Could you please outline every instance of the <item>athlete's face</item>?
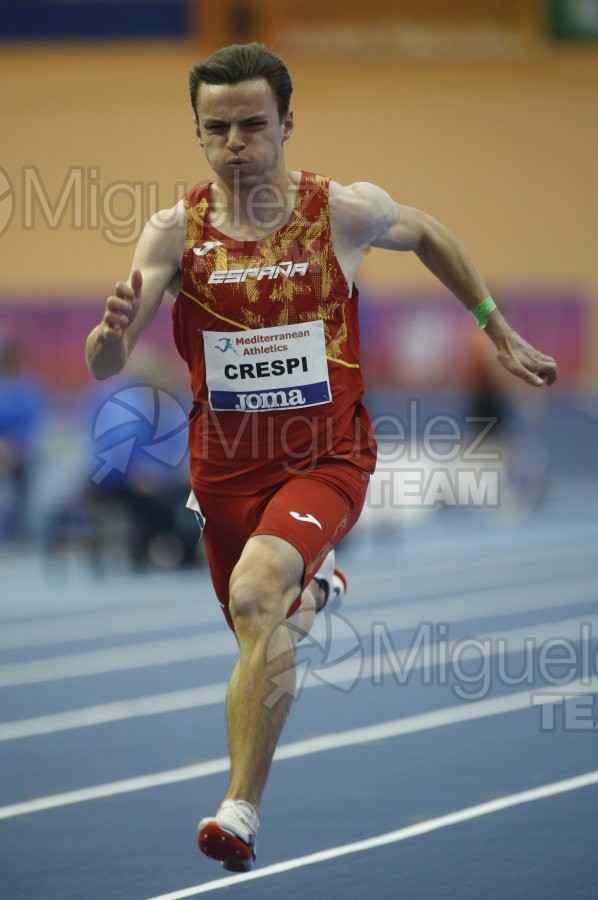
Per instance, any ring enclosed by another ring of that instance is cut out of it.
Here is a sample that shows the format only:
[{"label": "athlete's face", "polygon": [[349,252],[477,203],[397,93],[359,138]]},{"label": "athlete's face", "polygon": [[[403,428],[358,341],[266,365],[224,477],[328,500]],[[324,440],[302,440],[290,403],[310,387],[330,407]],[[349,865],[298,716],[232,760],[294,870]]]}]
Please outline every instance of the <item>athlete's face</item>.
[{"label": "athlete's face", "polygon": [[214,85],[202,83],[199,88],[197,107],[198,121],[197,134],[211,167],[224,182],[232,185],[240,183],[257,184],[259,180],[276,174],[284,163],[283,156],[283,144],[291,135],[293,128],[292,114],[288,113],[281,122],[274,93],[265,79],[260,78],[233,85]]}]

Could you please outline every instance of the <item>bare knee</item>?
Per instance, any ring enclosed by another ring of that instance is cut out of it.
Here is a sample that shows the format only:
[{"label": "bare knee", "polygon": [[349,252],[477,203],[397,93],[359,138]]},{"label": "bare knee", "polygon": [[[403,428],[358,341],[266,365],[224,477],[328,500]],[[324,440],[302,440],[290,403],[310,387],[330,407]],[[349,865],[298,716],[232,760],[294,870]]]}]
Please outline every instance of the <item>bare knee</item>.
[{"label": "bare knee", "polygon": [[286,618],[287,608],[291,605],[293,597],[289,599],[289,593],[275,567],[268,566],[240,572],[231,576],[229,602],[229,608],[236,631],[265,631]]},{"label": "bare knee", "polygon": [[297,551],[283,540],[270,536],[256,536],[249,541],[231,576],[229,588],[229,608],[237,634],[241,630],[266,630],[284,619],[295,598],[299,594],[303,562]]}]

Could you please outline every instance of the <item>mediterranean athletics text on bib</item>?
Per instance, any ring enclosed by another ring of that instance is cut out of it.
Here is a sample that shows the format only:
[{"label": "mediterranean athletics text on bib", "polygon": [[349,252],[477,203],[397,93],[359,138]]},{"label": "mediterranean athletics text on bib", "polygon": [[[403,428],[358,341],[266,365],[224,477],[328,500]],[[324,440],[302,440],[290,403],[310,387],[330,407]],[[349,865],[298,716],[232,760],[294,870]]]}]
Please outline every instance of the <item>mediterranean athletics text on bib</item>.
[{"label": "mediterranean athletics text on bib", "polygon": [[203,331],[206,376],[210,408],[219,411],[263,411],[299,409],[331,402],[323,320],[317,320],[294,325],[230,332]]}]

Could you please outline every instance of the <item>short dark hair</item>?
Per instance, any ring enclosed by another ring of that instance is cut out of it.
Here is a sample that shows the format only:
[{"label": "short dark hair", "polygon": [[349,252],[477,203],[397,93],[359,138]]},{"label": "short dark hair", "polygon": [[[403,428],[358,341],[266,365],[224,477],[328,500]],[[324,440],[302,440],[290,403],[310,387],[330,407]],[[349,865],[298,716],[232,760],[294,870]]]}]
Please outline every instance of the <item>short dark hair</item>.
[{"label": "short dark hair", "polygon": [[201,83],[216,84],[236,84],[250,79],[264,78],[270,86],[276,98],[280,120],[288,113],[293,86],[290,75],[284,62],[263,44],[262,43],[234,44],[220,49],[214,53],[206,60],[193,66],[189,74],[189,88],[191,104],[197,116],[197,95]]}]

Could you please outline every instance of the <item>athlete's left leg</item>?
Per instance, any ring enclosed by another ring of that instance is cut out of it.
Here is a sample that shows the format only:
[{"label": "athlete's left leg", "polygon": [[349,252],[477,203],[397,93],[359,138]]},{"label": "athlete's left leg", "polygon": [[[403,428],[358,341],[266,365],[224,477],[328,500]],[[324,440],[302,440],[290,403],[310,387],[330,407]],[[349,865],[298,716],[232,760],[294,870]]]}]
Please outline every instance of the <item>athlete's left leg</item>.
[{"label": "athlete's left leg", "polygon": [[227,699],[231,776],[223,804],[214,819],[205,819],[200,823],[199,846],[207,854],[223,861],[226,867],[242,871],[252,866],[259,807],[275,750],[295,693],[295,646],[298,638],[309,630],[316,610],[324,601],[323,592],[314,577],[334,545],[352,527],[360,512],[367,485],[360,477],[353,497],[322,479],[299,477],[280,489],[268,504],[259,527],[248,540],[231,575],[228,611],[239,643],[240,655],[229,684]]},{"label": "athlete's left leg", "polygon": [[303,559],[294,547],[279,537],[260,535],[249,539],[231,576],[229,609],[239,646],[239,657],[229,682],[226,705],[231,769],[229,786],[216,816],[200,821],[198,840],[200,849],[209,856],[222,861],[225,867],[237,871],[251,869],[255,855],[255,840],[260,802],[276,746],[289,711],[295,688],[295,642],[292,631],[287,625],[287,613],[301,590],[304,567]]},{"label": "athlete's left leg", "polygon": [[[276,536],[261,535],[250,538],[231,577],[230,592],[230,610],[239,644],[240,655],[229,685],[227,700],[227,715],[231,761],[231,779],[224,799],[246,799],[258,809],[275,748],[294,696],[295,680],[294,640],[293,631],[286,626],[287,612],[301,591],[304,563],[300,554],[291,544]],[[315,610],[315,597],[309,590],[301,626],[308,626]],[[278,700],[273,704],[268,701],[275,693]]]}]

